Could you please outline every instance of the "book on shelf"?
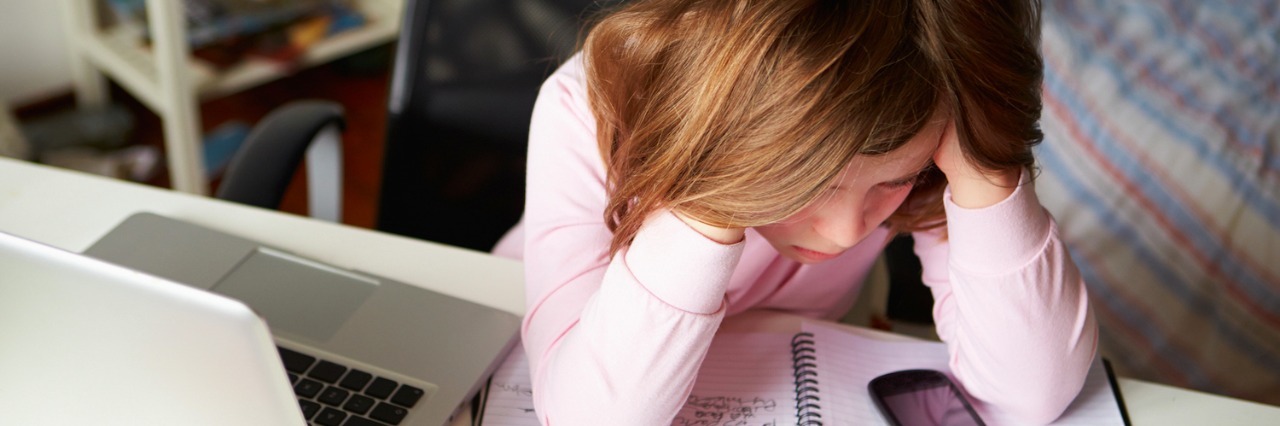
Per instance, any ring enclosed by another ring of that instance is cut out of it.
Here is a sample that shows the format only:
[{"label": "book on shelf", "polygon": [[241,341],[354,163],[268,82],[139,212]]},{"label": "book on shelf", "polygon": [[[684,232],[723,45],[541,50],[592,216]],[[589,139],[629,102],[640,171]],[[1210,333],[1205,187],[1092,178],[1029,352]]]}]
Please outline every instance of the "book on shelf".
[{"label": "book on shelf", "polygon": [[[240,37],[250,37],[317,15],[347,15],[357,13],[352,0],[182,0],[181,7],[185,21],[189,46],[194,50]],[[143,40],[149,40],[146,0],[106,0],[114,24],[135,27],[138,34]]]},{"label": "book on shelf", "polygon": [[[701,367],[693,389],[674,421],[674,425],[883,425],[888,424],[875,408],[866,385],[876,377],[889,372],[911,369],[933,369],[949,374],[947,349],[943,343],[917,340],[888,340],[860,335],[831,324],[805,321],[799,333],[721,333],[716,336]],[[498,369],[491,380],[477,422],[486,426],[531,426],[540,424],[534,410],[529,366],[522,347],[517,347]],[[1101,359],[1096,359],[1079,394],[1054,425],[1124,425],[1128,423],[1118,391]],[[989,406],[975,404],[983,420],[990,425],[1018,424],[1010,416]]]}]

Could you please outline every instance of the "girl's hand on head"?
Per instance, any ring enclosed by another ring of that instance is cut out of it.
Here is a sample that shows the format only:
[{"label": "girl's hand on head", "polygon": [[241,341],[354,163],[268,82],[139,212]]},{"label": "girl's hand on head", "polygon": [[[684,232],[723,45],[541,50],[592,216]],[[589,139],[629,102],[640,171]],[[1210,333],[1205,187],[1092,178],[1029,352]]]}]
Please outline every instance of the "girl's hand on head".
[{"label": "girl's hand on head", "polygon": [[972,163],[965,156],[953,121],[948,123],[942,134],[940,144],[934,155],[935,165],[946,175],[951,191],[952,201],[958,206],[972,209],[988,207],[1008,198],[1018,185],[1021,171],[1017,169],[997,171],[986,170]]},{"label": "girl's hand on head", "polygon": [[724,228],[711,225],[688,216],[678,211],[673,211],[674,215],[705,237],[721,244],[729,245],[738,243],[744,239],[745,229],[736,227]]}]

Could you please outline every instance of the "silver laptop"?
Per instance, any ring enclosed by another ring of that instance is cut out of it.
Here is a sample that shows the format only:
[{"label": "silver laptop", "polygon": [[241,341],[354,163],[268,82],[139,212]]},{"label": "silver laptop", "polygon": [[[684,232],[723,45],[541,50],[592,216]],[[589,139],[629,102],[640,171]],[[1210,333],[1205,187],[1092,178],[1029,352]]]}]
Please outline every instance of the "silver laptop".
[{"label": "silver laptop", "polygon": [[[366,273],[343,270],[212,229],[150,213],[139,213],[125,220],[85,251],[85,255],[241,301],[266,322],[278,351],[271,351],[270,361],[287,371],[269,372],[271,389],[291,389],[294,396],[288,408],[313,425],[438,425],[446,423],[454,410],[474,395],[517,340],[520,319],[510,313]],[[215,400],[221,393],[239,392],[232,386],[206,392]],[[242,376],[263,374],[262,368],[246,370]],[[200,333],[194,330],[185,340],[200,340]],[[186,327],[179,322],[169,322],[168,327]]]},{"label": "silver laptop", "polygon": [[240,302],[6,234],[0,233],[0,360],[0,402],[2,423],[18,425],[161,425],[182,424],[219,425],[298,425],[304,422],[265,324]]}]

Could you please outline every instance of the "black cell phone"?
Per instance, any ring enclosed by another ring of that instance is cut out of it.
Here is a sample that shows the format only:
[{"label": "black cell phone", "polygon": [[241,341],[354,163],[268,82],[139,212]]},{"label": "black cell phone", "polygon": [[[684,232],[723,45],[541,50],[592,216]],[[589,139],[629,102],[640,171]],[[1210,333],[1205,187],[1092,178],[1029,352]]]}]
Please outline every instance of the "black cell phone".
[{"label": "black cell phone", "polygon": [[871,396],[877,408],[889,423],[896,426],[986,426],[981,418],[952,381],[944,374],[935,370],[904,370],[884,374],[872,380],[868,385]]}]

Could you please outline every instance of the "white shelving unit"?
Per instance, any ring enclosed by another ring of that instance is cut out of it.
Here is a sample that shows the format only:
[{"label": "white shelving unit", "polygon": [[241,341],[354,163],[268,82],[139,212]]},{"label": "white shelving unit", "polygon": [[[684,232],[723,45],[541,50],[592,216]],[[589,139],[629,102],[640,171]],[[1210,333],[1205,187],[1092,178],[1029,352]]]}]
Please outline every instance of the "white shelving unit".
[{"label": "white shelving unit", "polygon": [[[199,105],[201,99],[232,93],[287,76],[288,72],[277,65],[263,60],[247,60],[228,70],[217,72],[214,67],[190,56],[188,47],[181,0],[146,0],[149,30],[154,36],[150,47],[143,46],[132,33],[120,30],[98,30],[94,0],[61,0],[77,100],[80,107],[101,106],[107,101],[106,77],[112,79],[157,114],[163,122],[166,153],[173,189],[206,196],[208,189],[202,158]],[[302,55],[299,65],[303,67],[324,63],[393,40],[398,34],[402,4],[401,0],[356,0],[355,5],[366,18],[365,26],[340,33],[319,42]]]}]

